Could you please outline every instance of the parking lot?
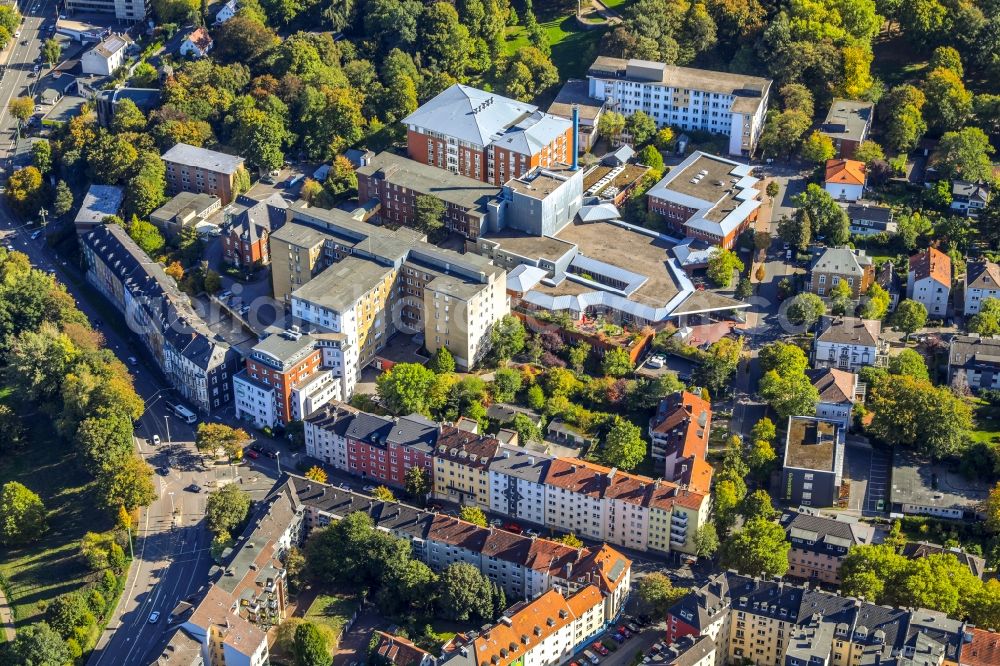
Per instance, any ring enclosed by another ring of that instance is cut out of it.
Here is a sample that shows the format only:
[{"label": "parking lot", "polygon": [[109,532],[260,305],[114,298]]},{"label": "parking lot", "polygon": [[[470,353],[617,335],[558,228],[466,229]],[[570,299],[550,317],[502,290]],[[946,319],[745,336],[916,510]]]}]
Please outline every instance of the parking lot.
[{"label": "parking lot", "polygon": [[[631,664],[638,653],[645,653],[656,643],[664,638],[666,627],[663,622],[648,626],[619,645],[617,650],[606,655],[598,657],[602,666],[627,666]],[[581,650],[570,663],[575,663],[581,666],[589,666],[589,662]],[[605,639],[614,642],[611,638]]]},{"label": "parking lot", "polygon": [[849,443],[846,450],[847,477],[850,482],[850,495],[848,509],[866,516],[878,515],[885,512],[888,507],[888,497],[890,466],[888,454],[884,451],[867,446]]}]

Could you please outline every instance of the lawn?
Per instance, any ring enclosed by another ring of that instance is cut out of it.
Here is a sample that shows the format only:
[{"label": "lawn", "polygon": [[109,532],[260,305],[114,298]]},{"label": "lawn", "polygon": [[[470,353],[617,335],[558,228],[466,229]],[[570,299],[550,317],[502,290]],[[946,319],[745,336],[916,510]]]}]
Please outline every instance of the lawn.
[{"label": "lawn", "polygon": [[338,640],[346,624],[354,614],[360,605],[356,597],[345,595],[318,594],[305,614],[305,619],[329,629]]},{"label": "lawn", "polygon": [[977,442],[994,443],[1000,443],[1000,408],[994,406],[983,400],[977,400],[971,401],[974,412],[974,430],[969,433],[970,440]]},{"label": "lawn", "polygon": [[[97,509],[96,489],[87,473],[79,467],[70,444],[61,440],[54,428],[52,419],[39,413],[35,418],[24,418],[32,429],[26,447],[12,455],[0,457],[0,482],[17,481],[39,494],[49,513],[49,530],[41,541],[23,548],[0,548],[0,574],[5,580],[5,589],[9,593],[18,628],[41,619],[47,604],[60,595],[76,590],[86,584],[90,573],[84,561],[78,555],[79,541],[87,531],[103,531],[113,527],[106,512]],[[3,393],[0,400],[10,397]]]},{"label": "lawn", "polygon": [[[550,58],[559,71],[560,80],[564,81],[569,78],[584,78],[589,67],[596,55],[598,44],[606,29],[583,30],[576,22],[572,12],[568,14],[551,14],[541,9],[538,18],[552,52]],[[508,53],[513,54],[519,49],[529,45],[528,37],[523,26],[515,26],[508,29],[506,47]]]}]

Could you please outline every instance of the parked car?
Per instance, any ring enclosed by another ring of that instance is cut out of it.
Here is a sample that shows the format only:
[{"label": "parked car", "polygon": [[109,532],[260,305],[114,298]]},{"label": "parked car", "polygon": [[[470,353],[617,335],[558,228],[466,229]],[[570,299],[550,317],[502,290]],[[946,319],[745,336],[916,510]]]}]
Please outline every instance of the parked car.
[{"label": "parked car", "polygon": [[626,626],[633,634],[636,634],[640,632],[640,629],[634,624],[630,622],[626,624]]},{"label": "parked car", "polygon": [[365,492],[370,493],[375,491],[376,487],[376,486],[372,485],[368,484],[370,485],[365,485],[362,490]]},{"label": "parked car", "polygon": [[273,459],[278,459],[278,453],[270,448],[263,449],[263,454],[267,457]]},{"label": "parked car", "polygon": [[522,534],[524,529],[515,523],[511,522],[504,525],[503,529],[510,532],[517,534]]},{"label": "parked car", "polygon": [[659,369],[665,366],[666,361],[665,357],[659,354],[657,354],[650,357],[647,362],[648,367],[655,369]]},{"label": "parked car", "polygon": [[263,449],[262,445],[256,442],[249,446],[249,449],[255,452],[260,453],[264,450]]},{"label": "parked car", "polygon": [[166,467],[161,466],[156,469],[157,473],[162,476],[168,476],[169,474],[169,469]]},{"label": "parked car", "polygon": [[187,491],[195,493],[200,493],[201,491],[201,486],[193,483],[186,487]]},{"label": "parked car", "polygon": [[152,443],[157,446],[159,445],[161,441],[159,435],[155,433],[152,437]]},{"label": "parked car", "polygon": [[133,356],[129,356],[127,359],[128,363],[133,366],[137,366],[138,362],[137,358]]},{"label": "parked car", "polygon": [[251,459],[257,459],[260,457],[260,453],[252,448],[249,448],[244,451],[245,456]]},{"label": "parked car", "polygon": [[30,236],[31,240],[35,240],[41,236],[44,232],[44,231],[40,229],[35,231]]},{"label": "parked car", "polygon": [[632,633],[623,625],[618,627],[619,632],[627,639],[631,637]]},{"label": "parked car", "polygon": [[591,645],[591,649],[595,651],[602,656],[605,656],[609,654],[609,650],[605,647],[599,642],[595,642],[595,643]]},{"label": "parked car", "polygon": [[619,633],[616,632],[611,635],[611,638],[620,644],[622,643],[626,640],[624,636]]},{"label": "parked car", "polygon": [[600,663],[600,659],[596,654],[589,650],[584,650],[583,655],[589,660],[591,664],[595,665]]}]

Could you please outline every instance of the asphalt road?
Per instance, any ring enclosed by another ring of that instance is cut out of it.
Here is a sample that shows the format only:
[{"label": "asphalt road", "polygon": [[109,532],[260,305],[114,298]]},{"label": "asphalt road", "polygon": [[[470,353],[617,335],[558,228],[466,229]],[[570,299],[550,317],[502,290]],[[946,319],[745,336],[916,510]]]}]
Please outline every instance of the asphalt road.
[{"label": "asphalt road", "polygon": [[7,111],[9,102],[13,99],[30,94],[37,79],[30,76],[33,67],[41,54],[42,40],[38,31],[45,22],[52,23],[56,17],[57,5],[53,0],[22,0],[19,4],[19,9],[24,17],[19,36],[12,39],[11,43],[0,55],[0,62],[6,66],[0,80],[0,144],[0,158],[6,166],[9,158],[14,154],[17,122]]}]

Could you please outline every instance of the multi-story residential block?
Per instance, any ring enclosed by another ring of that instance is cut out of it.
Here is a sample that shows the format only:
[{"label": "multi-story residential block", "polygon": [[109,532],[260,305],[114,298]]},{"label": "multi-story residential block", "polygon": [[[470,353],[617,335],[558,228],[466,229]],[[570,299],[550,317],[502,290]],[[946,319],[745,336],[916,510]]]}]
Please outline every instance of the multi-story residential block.
[{"label": "multi-story residential block", "polygon": [[150,222],[162,231],[171,239],[177,238],[182,230],[187,227],[196,227],[205,222],[208,217],[221,208],[221,199],[215,195],[187,192],[180,192],[162,206],[150,214]]},{"label": "multi-story residential block", "polygon": [[372,158],[368,163],[357,170],[359,200],[363,202],[374,200],[379,202],[377,217],[388,224],[413,226],[416,220],[418,196],[431,196],[444,203],[443,221],[445,228],[474,240],[485,230],[487,222],[487,204],[500,193],[499,188],[460,174],[447,172],[430,165],[388,152],[382,152]]},{"label": "multi-story residential block", "polygon": [[654,460],[663,462],[663,479],[688,486],[700,492],[709,493],[713,469],[705,460],[710,433],[712,412],[710,403],[699,396],[687,391],[679,391],[661,400],[656,413],[650,420],[648,432],[651,439],[651,454]]},{"label": "multi-story residential block", "polygon": [[949,384],[961,383],[976,391],[983,389],[1000,389],[1000,337],[982,337],[977,334],[953,336],[949,344],[948,377]]},{"label": "multi-story residential block", "polygon": [[841,496],[845,449],[845,429],[835,422],[811,417],[791,416],[788,421],[783,464],[781,499],[789,504],[807,506],[828,507],[837,504]]},{"label": "multi-story residential block", "polygon": [[881,322],[877,320],[868,320],[851,317],[839,317],[823,316],[820,321],[820,329],[816,336],[813,348],[813,363],[816,368],[835,368],[855,372],[861,367],[867,365],[882,367],[888,363],[887,346],[881,339]]},{"label": "multi-story residential block", "polygon": [[183,643],[192,638],[200,644],[202,657],[207,666],[266,666],[269,662],[268,631],[285,619],[287,601],[285,559],[290,548],[301,544],[305,512],[297,500],[292,483],[283,483],[270,493],[252,514],[250,523],[221,567],[215,569],[207,592],[181,627],[184,633],[175,634],[174,639]]},{"label": "multi-story residential block", "polygon": [[951,258],[946,254],[932,247],[924,251],[910,257],[907,278],[907,297],[923,304],[926,308],[929,316],[942,317],[946,315],[952,282],[952,271]]},{"label": "multi-story residential block", "polygon": [[166,166],[166,178],[168,194],[173,195],[183,191],[209,194],[219,197],[224,205],[229,204],[236,196],[235,178],[238,171],[244,168],[244,158],[182,143],[178,143],[161,156]]},{"label": "multi-story residential block", "polygon": [[521,602],[506,610],[496,625],[484,627],[480,632],[459,634],[445,645],[440,663],[452,666],[555,666],[570,658],[579,647],[599,634],[606,626],[601,595],[596,587],[588,586],[567,597],[556,590],[552,590],[529,602]]},{"label": "multi-story residential block", "polygon": [[[477,254],[461,254],[426,243],[421,235],[404,227],[393,231],[354,220],[344,211],[315,209],[296,204],[290,210],[290,221],[272,236],[272,272],[276,297],[287,297],[292,315],[316,327],[345,335],[351,369],[359,369],[371,363],[395,333],[424,334],[424,347],[433,354],[439,347],[447,347],[461,368],[473,367],[489,349],[489,337],[493,324],[510,311],[505,290],[505,272]],[[347,384],[353,390],[354,378],[350,377]]]},{"label": "multi-story residential block", "polygon": [[846,430],[850,428],[854,404],[863,398],[866,386],[859,382],[857,373],[831,368],[807,370],[807,374],[818,393],[819,397],[816,407],[816,416],[822,419],[836,422]]},{"label": "multi-story residential block", "polygon": [[832,159],[827,161],[825,169],[824,188],[834,199],[846,202],[853,202],[863,198],[866,181],[866,165],[862,162],[849,159]]},{"label": "multi-story residential block", "polygon": [[874,103],[868,102],[835,98],[832,102],[827,115],[819,130],[823,134],[831,138],[834,145],[836,158],[847,159],[853,159],[858,146],[868,138],[874,116]]},{"label": "multi-story residential block", "polygon": [[225,210],[223,223],[220,228],[222,238],[223,258],[227,263],[239,267],[252,267],[270,264],[269,237],[272,232],[280,228],[285,222],[288,203],[281,195],[275,193],[260,201],[247,197],[241,196]]},{"label": "multi-story residential block", "polygon": [[695,151],[665,176],[647,192],[648,210],[661,216],[669,227],[678,233],[726,248],[732,248],[736,238],[756,219],[761,202],[761,192],[755,187],[759,180],[752,176],[752,168],[748,165],[724,158]]},{"label": "multi-story residential block", "polygon": [[491,497],[489,467],[498,454],[500,443],[496,438],[471,433],[452,426],[442,425],[439,436],[434,446],[433,459],[433,497],[462,504],[476,506],[489,510]]},{"label": "multi-story residential block", "polygon": [[984,299],[989,298],[1000,298],[1000,265],[985,259],[968,262],[964,282],[964,314],[967,316],[979,313]]},{"label": "multi-story residential block", "polygon": [[147,6],[144,0],[67,0],[64,6],[66,15],[72,15],[77,13],[88,14],[113,14],[116,19],[131,23],[142,21],[147,15]]},{"label": "multi-story residential block", "polygon": [[896,609],[774,579],[751,578],[728,572],[713,575],[706,584],[683,597],[667,614],[667,639],[674,642],[684,636],[703,637],[711,641],[716,652],[716,664],[751,664],[755,666],[811,666],[825,664],[832,666],[921,664],[938,666],[959,663],[968,647],[966,638],[969,628],[965,623],[948,618],[944,613],[922,609]]},{"label": "multi-story residential block", "polygon": [[896,234],[899,225],[894,221],[892,207],[880,205],[870,201],[860,200],[849,204],[846,209],[849,221],[849,233],[865,236],[883,233],[891,235]]},{"label": "multi-story residential block", "polygon": [[853,299],[858,299],[864,294],[875,280],[875,271],[873,263],[863,250],[854,250],[848,247],[819,248],[814,254],[810,267],[809,291],[822,297],[829,297],[841,281],[845,282],[850,286]]},{"label": "multi-story residential block", "polygon": [[126,321],[142,342],[178,393],[199,411],[206,414],[218,408],[227,406],[232,400],[232,376],[237,371],[238,353],[213,333],[192,306],[189,297],[178,289],[176,282],[165,273],[162,266],[148,257],[119,225],[110,224],[98,226],[82,236],[81,242],[87,266],[87,278],[124,316]]},{"label": "multi-story residential block", "polygon": [[359,411],[341,403],[330,403],[315,412],[305,420],[305,438],[307,454],[352,474],[395,488],[405,488],[406,474],[411,467],[423,469],[429,481],[432,477],[432,451],[441,427],[417,414],[396,418],[384,417]]},{"label": "multi-story residential block", "polygon": [[252,348],[245,361],[245,368],[234,376],[235,414],[237,418],[250,420],[256,428],[273,427],[301,420],[332,400],[342,400],[345,388],[342,360],[344,342],[342,336],[328,333],[304,334],[296,329],[270,335]]},{"label": "multi-story residential block", "polygon": [[574,548],[549,540],[518,535],[500,529],[480,527],[453,517],[424,510],[397,502],[384,502],[347,490],[293,476],[287,481],[305,512],[307,529],[321,527],[355,512],[368,513],[376,527],[410,542],[413,556],[439,572],[457,561],[473,565],[504,590],[508,600],[531,600],[553,589],[570,594],[588,585],[596,585],[603,597],[603,613],[606,621],[610,621],[622,612],[629,595],[631,561],[607,544],[597,548]]},{"label": "multi-story residential block", "polygon": [[875,531],[873,526],[861,522],[855,517],[838,514],[828,516],[814,510],[801,509],[782,514],[781,521],[791,546],[788,556],[789,567],[788,576],[831,585],[840,585],[840,567],[850,548],[873,543]]},{"label": "multi-story residential block", "polygon": [[546,527],[552,528],[645,551],[695,553],[694,535],[708,518],[709,499],[707,494],[688,489],[676,484],[624,472],[572,458],[556,458],[551,461],[545,480]]},{"label": "multi-story residential block", "polygon": [[979,213],[989,202],[991,194],[991,184],[980,181],[976,182],[957,180],[952,183],[951,193],[952,197],[950,209],[971,217],[976,217]]},{"label": "multi-story residential block", "polygon": [[764,124],[772,81],[768,79],[729,73],[680,67],[636,59],[623,59],[599,56],[588,70],[589,96],[610,109],[628,116],[641,110],[655,120],[657,127],[671,126],[686,130],[706,131],[729,136],[729,155],[749,157],[754,153]]},{"label": "multi-story residential block", "polygon": [[113,33],[83,54],[80,59],[81,71],[85,74],[93,74],[103,76],[110,76],[124,63],[128,49],[133,41],[126,35]]},{"label": "multi-story residential block", "polygon": [[499,187],[510,179],[519,177],[536,167],[570,163],[572,156],[572,122],[541,112],[534,106],[460,84],[454,84],[424,104],[402,121],[407,130],[407,152],[412,160],[439,168]]},{"label": "multi-story residential block", "polygon": [[500,446],[496,457],[488,468],[490,500],[489,505],[490,511],[506,515],[516,520],[524,521],[537,525],[546,525],[546,486],[544,482],[552,457],[545,454],[510,446]]}]

